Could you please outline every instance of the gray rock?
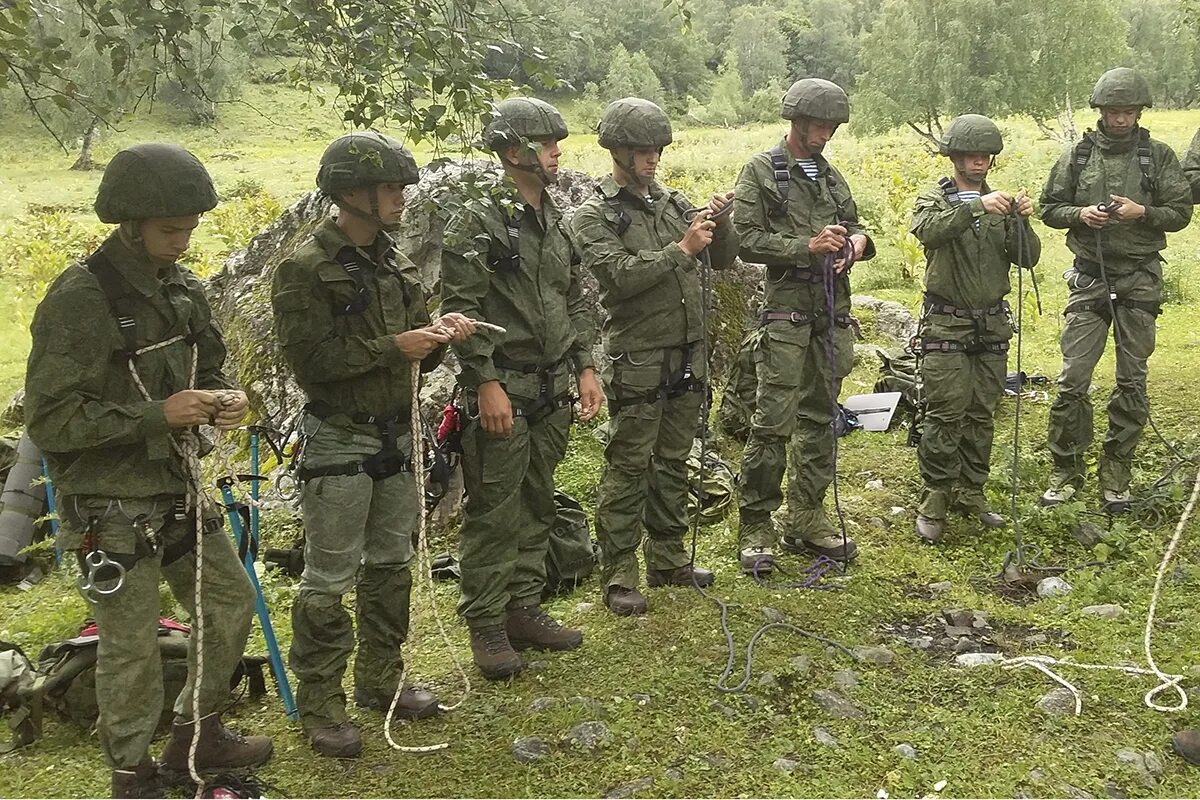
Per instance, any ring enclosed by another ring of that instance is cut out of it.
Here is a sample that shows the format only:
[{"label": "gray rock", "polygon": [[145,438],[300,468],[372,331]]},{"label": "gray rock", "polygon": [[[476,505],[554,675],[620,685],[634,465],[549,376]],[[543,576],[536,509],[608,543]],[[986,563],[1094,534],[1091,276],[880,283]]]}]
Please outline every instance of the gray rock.
[{"label": "gray rock", "polygon": [[811,671],[812,667],[811,657],[805,655],[799,655],[792,657],[789,661],[789,665],[794,672],[801,676],[805,676]]},{"label": "gray rock", "polygon": [[650,694],[640,693],[635,693],[631,698],[638,706],[643,707],[650,705],[652,701]]},{"label": "gray rock", "polygon": [[953,627],[958,628],[971,628],[974,620],[975,612],[968,609],[946,609],[942,611],[942,616],[947,628]]},{"label": "gray rock", "polygon": [[540,713],[558,705],[559,701],[557,698],[549,697],[542,697],[534,700],[530,705],[528,709],[528,713]]},{"label": "gray rock", "polygon": [[1118,764],[1130,767],[1136,773],[1142,785],[1147,788],[1155,788],[1164,772],[1164,766],[1157,754],[1151,751],[1141,752],[1129,749],[1121,749],[1115,755]]},{"label": "gray rock", "polygon": [[879,337],[891,338],[899,345],[907,344],[917,332],[917,321],[908,308],[898,302],[878,299],[867,295],[857,295],[852,298],[852,307],[870,312],[868,320],[863,327],[872,328]]},{"label": "gray rock", "polygon": [[522,737],[515,740],[510,747],[514,759],[521,763],[531,763],[545,757],[551,753],[552,747],[546,740],[536,737]]},{"label": "gray rock", "polygon": [[1024,642],[1028,644],[1035,645],[1045,644],[1049,641],[1049,637],[1043,633],[1036,633],[1025,637]]},{"label": "gray rock", "polygon": [[914,747],[910,744],[906,743],[902,743],[892,748],[894,752],[906,760],[915,761],[917,758],[917,753]]},{"label": "gray rock", "polygon": [[1102,604],[1087,606],[1081,609],[1081,614],[1089,616],[1093,616],[1108,620],[1114,620],[1119,618],[1124,615],[1125,611],[1122,606],[1115,604]]},{"label": "gray rock", "polygon": [[677,768],[668,768],[664,774],[667,780],[675,782],[681,781],[683,778],[683,772]]},{"label": "gray rock", "polygon": [[961,667],[970,668],[999,664],[1003,661],[1004,657],[1002,653],[989,653],[974,652],[958,654],[955,658],[956,665]]},{"label": "gray rock", "polygon": [[649,776],[640,779],[621,784],[611,789],[605,794],[605,798],[629,798],[634,796],[638,792],[653,787],[654,783],[654,778]]},{"label": "gray rock", "polygon": [[1065,595],[1070,593],[1072,588],[1066,581],[1057,576],[1052,576],[1041,579],[1037,585],[1037,593],[1039,597],[1045,598]]},{"label": "gray rock", "polygon": [[895,658],[894,654],[886,648],[881,646],[861,646],[853,649],[853,653],[856,659],[863,662],[881,665],[891,664]]},{"label": "gray rock", "polygon": [[813,727],[812,732],[815,739],[821,744],[831,747],[836,748],[840,746],[838,739],[826,729],[819,727]]},{"label": "gray rock", "polygon": [[974,628],[970,627],[961,627],[946,625],[945,632],[948,637],[956,638],[969,637],[975,634]]},{"label": "gray rock", "polygon": [[961,654],[976,651],[978,644],[969,638],[964,637],[959,639],[955,644],[953,649],[955,653]]},{"label": "gray rock", "polygon": [[839,670],[833,673],[832,679],[835,685],[840,689],[844,691],[851,691],[860,685],[859,676],[852,670]]},{"label": "gray rock", "polygon": [[875,490],[882,490],[884,487],[884,483],[882,479],[875,479],[865,482],[865,488]]},{"label": "gray rock", "polygon": [[1041,768],[1035,767],[1030,769],[1028,774],[1031,781],[1035,783],[1040,783],[1044,781],[1046,777],[1046,773]]},{"label": "gray rock", "polygon": [[888,526],[886,521],[880,517],[876,516],[868,519],[868,525],[873,528],[880,530],[887,530]]},{"label": "gray rock", "polygon": [[942,581],[928,584],[927,588],[932,592],[938,594],[947,593],[953,590],[954,584],[949,581]]},{"label": "gray rock", "polygon": [[718,769],[725,769],[731,766],[731,762],[726,756],[721,753],[715,752],[710,752],[702,755],[703,760],[711,766]]},{"label": "gray rock", "polygon": [[1107,797],[1112,798],[1112,800],[1125,800],[1128,796],[1127,792],[1118,785],[1110,781],[1105,784],[1105,793]]},{"label": "gray rock", "polygon": [[861,718],[865,715],[858,707],[842,696],[832,691],[819,689],[812,693],[813,700],[820,707],[832,716],[840,718]]},{"label": "gray rock", "polygon": [[1038,708],[1050,716],[1067,716],[1075,714],[1076,708],[1076,702],[1073,693],[1065,687],[1059,687],[1042,696],[1037,703]]},{"label": "gray rock", "polygon": [[976,610],[972,612],[973,616],[971,626],[976,629],[990,629],[990,621],[986,612]]},{"label": "gray rock", "polygon": [[581,602],[576,605],[575,610],[578,613],[586,613],[590,611],[595,607],[595,603],[589,602]]},{"label": "gray rock", "polygon": [[566,737],[566,741],[572,745],[589,751],[601,748],[610,743],[612,736],[608,728],[604,723],[597,721],[586,721],[571,728]]},{"label": "gray rock", "polygon": [[1076,800],[1095,800],[1094,795],[1081,788],[1068,783],[1065,787],[1065,792],[1067,796],[1075,799]]},{"label": "gray rock", "polygon": [[799,762],[793,759],[785,757],[780,757],[774,761],[773,768],[779,771],[789,774],[795,771],[799,764]]},{"label": "gray rock", "polygon": [[761,674],[757,682],[759,686],[766,688],[779,688],[779,681],[777,677],[773,672],[768,671]]},{"label": "gray rock", "polygon": [[781,623],[786,621],[785,615],[780,611],[771,607],[762,607],[760,610],[763,616],[768,623]]},{"label": "gray rock", "polygon": [[1086,548],[1092,548],[1104,539],[1104,531],[1098,526],[1090,522],[1082,522],[1072,527],[1071,534],[1076,541],[1082,546]]}]

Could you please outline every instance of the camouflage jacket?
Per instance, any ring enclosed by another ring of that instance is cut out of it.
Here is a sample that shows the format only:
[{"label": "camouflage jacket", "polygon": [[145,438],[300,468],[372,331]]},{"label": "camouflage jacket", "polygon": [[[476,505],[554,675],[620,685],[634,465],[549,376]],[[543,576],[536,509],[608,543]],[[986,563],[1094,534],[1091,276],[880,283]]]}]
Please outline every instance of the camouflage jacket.
[{"label": "camouflage jacket", "polygon": [[1165,233],[1181,230],[1190,222],[1192,210],[1191,190],[1173,150],[1164,143],[1151,139],[1151,176],[1156,184],[1151,194],[1145,190],[1137,152],[1137,131],[1127,140],[1115,142],[1101,132],[1088,131],[1096,143],[1086,164],[1079,169],[1077,182],[1072,180],[1072,164],[1075,158],[1075,147],[1069,148],[1054,165],[1044,187],[1040,202],[1042,220],[1050,227],[1067,229],[1067,245],[1076,256],[1088,262],[1097,262],[1097,233],[1079,220],[1083,207],[1108,202],[1112,194],[1124,196],[1146,206],[1146,217],[1139,220],[1109,222],[1102,231],[1103,255],[1106,271],[1113,275],[1127,274],[1158,258],[1158,253],[1166,247]]},{"label": "camouflage jacket", "polygon": [[[980,199],[957,203],[955,195],[948,197],[940,184],[918,195],[912,217],[911,231],[924,247],[927,261],[925,287],[927,292],[953,305],[968,308],[987,308],[993,306],[1010,292],[1009,268],[1012,263],[1025,268],[1037,264],[1041,251],[1041,241],[1027,220],[1018,221],[1013,217],[987,214]],[[992,191],[984,184],[983,195]]]},{"label": "camouflage jacket", "polygon": [[[600,299],[606,313],[603,330],[606,351],[611,354],[665,347],[676,347],[699,341],[703,336],[699,259],[686,255],[677,245],[689,227],[682,212],[692,206],[680,192],[654,184],[649,188],[650,200],[621,187],[608,175],[598,185],[598,192],[580,206],[570,223],[584,266],[594,272],[600,286]],[[727,217],[718,223],[708,252],[713,268],[731,267],[737,254],[737,235]]]},{"label": "camouflage jacket", "polygon": [[[113,311],[94,274],[84,264],[74,264],[53,283],[34,315],[26,379],[25,415],[28,432],[47,459],[51,478],[61,494],[133,499],[185,493],[184,469],[172,447],[163,407],[165,398],[189,387],[192,347],[182,340],[136,357],[133,364],[152,399],[146,402],[133,381],[125,354],[125,343]],[[140,348],[178,336],[194,337],[198,357],[196,389],[217,389],[234,387],[222,370],[227,351],[200,282],[189,270],[174,264],[157,270],[143,253],[133,250],[115,231],[98,249],[128,286],[127,303],[136,325],[136,340]]]},{"label": "camouflage jacket", "polygon": [[[740,255],[745,260],[766,265],[764,310],[821,312],[825,307],[824,284],[779,278],[788,268],[797,267],[822,272],[823,256],[808,253],[808,240],[828,225],[847,222],[850,234],[866,234],[848,185],[837,170],[820,155],[814,157],[819,170],[816,181],[807,176],[787,147],[786,138],[780,144],[787,158],[789,183],[786,214],[774,216],[781,200],[769,152],[757,153],[742,169],[736,184],[734,224],[740,239]],[[847,313],[850,306],[849,273],[844,273],[836,279],[836,313]],[[876,248],[869,238],[862,260],[874,258]]]},{"label": "camouflage jacket", "polygon": [[[541,210],[526,205],[510,182],[499,189],[505,202],[492,197],[468,201],[446,225],[442,257],[442,312],[456,312],[506,328],[504,335],[483,329],[454,347],[461,366],[458,383],[470,390],[495,379],[505,384],[509,393],[531,399],[537,397],[537,376],[527,375],[522,380],[519,369],[498,367],[497,363],[547,368],[569,359],[577,372],[592,367],[591,346],[594,339],[593,315],[581,291],[579,266],[559,212],[548,192],[543,192]],[[506,225],[511,222],[517,227],[519,253],[514,255]]]},{"label": "camouflage jacket", "polygon": [[1193,203],[1200,203],[1200,129],[1193,138],[1187,151],[1182,161],[1182,167],[1191,187]]},{"label": "camouflage jacket", "polygon": [[[395,335],[430,323],[425,294],[412,263],[394,251],[394,242],[382,231],[370,246],[357,249],[332,218],[327,218],[275,271],[272,289],[273,324],[284,356],[311,402],[331,413],[350,415],[358,413],[386,417],[407,413],[411,405],[411,364],[395,344]],[[361,313],[346,313],[359,294],[359,285],[339,260],[356,257],[366,294]],[[426,373],[439,365],[445,349],[440,348],[421,362]]]}]

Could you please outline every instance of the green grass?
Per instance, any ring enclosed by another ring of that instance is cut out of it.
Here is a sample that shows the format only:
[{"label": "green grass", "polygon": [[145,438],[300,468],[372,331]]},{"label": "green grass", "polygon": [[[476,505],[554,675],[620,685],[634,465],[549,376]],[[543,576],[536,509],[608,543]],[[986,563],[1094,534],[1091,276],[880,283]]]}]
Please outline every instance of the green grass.
[{"label": "green grass", "polygon": [[[958,524],[938,549],[919,545],[910,531],[919,478],[903,432],[854,435],[843,441],[839,475],[848,524],[863,553],[835,592],[769,591],[735,574],[735,514],[701,533],[700,560],[718,570],[717,594],[729,602],[740,670],[745,646],[770,606],[801,627],[851,646],[882,643],[897,655],[890,666],[858,664],[803,637],[774,630],[760,641],[747,695],[719,693],[713,686],[727,658],[715,607],[688,589],[650,590],[651,616],[618,620],[602,610],[595,581],[551,605],[553,614],[586,630],[586,645],[575,653],[532,655],[539,667],[501,685],[472,678],[473,690],[461,709],[438,720],[398,728],[401,743],[451,742],[447,752],[423,758],[389,752],[377,713],[357,713],[368,740],[363,758],[343,764],[316,760],[273,696],[235,708],[234,726],[275,736],[276,756],[262,774],[292,796],[597,796],[624,782],[653,777],[643,796],[820,796],[929,795],[940,780],[948,782],[939,796],[1064,796],[1078,789],[1100,797],[1110,782],[1134,796],[1180,797],[1200,795],[1200,772],[1168,754],[1169,735],[1196,717],[1154,713],[1140,702],[1151,681],[1106,673],[1066,671],[1086,696],[1081,718],[1050,718],[1034,702],[1055,685],[1037,672],[952,668],[949,655],[916,651],[893,639],[884,628],[957,606],[985,610],[1009,655],[1043,653],[1099,663],[1141,660],[1141,630],[1159,557],[1182,504],[1172,500],[1166,522],[1149,528],[1121,521],[1096,553],[1085,552],[1069,534],[1081,508],[1042,512],[1032,503],[1047,476],[1046,401],[1023,405],[1019,506],[1026,537],[1046,563],[1077,564],[1104,556],[1107,564],[1067,573],[1075,592],[1064,598],[1014,604],[989,585],[1011,541]],[[105,140],[100,157],[137,138],[177,138],[207,158],[220,185],[253,178],[284,204],[308,189],[320,150],[339,129],[334,112],[301,105],[302,95],[250,86],[246,96],[280,124],[273,126],[244,107],[231,107],[217,130],[181,129],[165,111]],[[881,257],[855,268],[857,285],[915,307],[918,289],[903,278],[907,263],[900,234],[913,192],[945,168],[905,133],[861,140],[839,133],[833,150],[874,229]],[[1199,227],[1171,237],[1169,272],[1184,297],[1163,314],[1149,382],[1155,417],[1166,436],[1197,452]],[[26,123],[8,120],[0,131],[0,217],[20,219],[34,206],[63,206],[83,226],[99,175],[69,173],[69,161]],[[0,796],[80,796],[106,793],[108,779],[93,735],[50,717],[44,740],[0,763]],[[666,177],[696,197],[731,184],[747,155],[776,141],[779,125],[740,130],[683,130],[665,158]],[[0,637],[36,649],[74,633],[87,613],[67,570],[57,570],[29,593],[0,589]],[[1178,579],[1165,583],[1154,651],[1164,670],[1189,672],[1199,659],[1196,545],[1185,538]],[[1038,319],[1026,303],[1024,369],[1054,377],[1067,256],[1060,234],[1039,228],[1046,246],[1039,272],[1047,315]],[[1031,123],[1007,121],[1009,142],[991,182],[998,187],[1037,189],[1060,146],[1037,138]],[[420,605],[408,660],[414,672],[455,700],[462,690],[426,606]],[[528,767],[512,760],[508,745],[522,735],[558,741],[574,724],[596,718],[610,727],[613,742],[593,755],[563,747]],[[20,327],[31,301],[8,298],[0,309],[0,388],[17,386],[28,341]],[[603,457],[587,429],[578,431],[558,477],[590,510]],[[812,690],[833,687],[833,671],[857,670],[861,685],[845,694],[865,712],[861,720],[832,719],[814,705]],[[1005,400],[999,415],[990,496],[1006,512],[1013,402]],[[1200,121],[1200,112],[1151,112],[1145,119],[1157,136],[1182,149]],[[1114,757],[1122,748],[1157,752],[1166,764],[1161,782],[1150,789]],[[293,584],[270,574],[264,583],[280,640],[287,647]],[[605,160],[590,135],[572,135],[565,149],[565,165],[599,173]],[[1135,489],[1145,489],[1172,460],[1149,435],[1140,450]],[[460,658],[469,660],[464,629],[453,620],[454,586],[438,584],[434,592]],[[1082,606],[1118,602],[1128,613],[1113,623],[1081,616]],[[851,374],[845,393],[869,391],[876,378],[868,366]],[[1096,370],[1098,406],[1112,384],[1112,354]],[[272,516],[266,536],[288,543],[295,529]],[[796,675],[788,660],[802,653],[812,658],[812,673]],[[904,741],[917,748],[917,761],[906,761],[891,749]],[[559,699],[548,711],[529,713],[529,703],[545,696]],[[1047,645],[1030,645],[1023,636],[1040,630],[1055,634]],[[925,585],[945,579],[955,588],[931,599]],[[814,725],[838,737],[836,749],[816,741]],[[789,775],[772,768],[785,755],[802,765]],[[776,688],[758,684],[763,670],[780,677]],[[220,152],[236,152],[238,160],[214,160]],[[219,247],[208,238],[197,249]]]}]

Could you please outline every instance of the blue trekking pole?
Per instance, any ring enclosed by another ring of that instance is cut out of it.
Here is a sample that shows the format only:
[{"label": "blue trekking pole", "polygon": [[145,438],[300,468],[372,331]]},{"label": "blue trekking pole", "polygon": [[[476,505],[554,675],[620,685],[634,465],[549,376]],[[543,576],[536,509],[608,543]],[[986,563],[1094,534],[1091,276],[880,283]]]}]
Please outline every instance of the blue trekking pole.
[{"label": "blue trekking pole", "polygon": [[[243,564],[256,593],[256,611],[263,633],[273,674],[276,679],[278,693],[289,719],[297,720],[299,715],[259,581],[254,566],[257,537],[251,542],[246,542],[246,532],[232,492],[233,477],[223,477],[218,482],[238,550],[244,549]],[[252,526],[255,522],[257,509],[251,506]]]},{"label": "blue trekking pole", "polygon": [[55,565],[60,567],[62,554],[57,537],[59,524],[56,512],[56,504],[55,489],[49,474],[47,461],[43,456],[41,460],[46,495],[51,534],[55,541]]}]

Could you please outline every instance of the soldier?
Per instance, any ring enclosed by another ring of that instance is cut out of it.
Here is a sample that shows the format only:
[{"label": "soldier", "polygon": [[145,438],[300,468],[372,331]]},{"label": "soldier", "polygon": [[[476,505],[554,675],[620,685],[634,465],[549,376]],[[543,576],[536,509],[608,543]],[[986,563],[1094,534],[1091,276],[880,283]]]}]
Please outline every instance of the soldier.
[{"label": "soldier", "polygon": [[[791,122],[786,138],[771,150],[754,156],[743,169],[736,184],[734,224],[740,237],[740,254],[745,260],[766,264],[763,309],[754,352],[758,388],[740,479],[740,557],[743,569],[765,571],[774,563],[772,513],[782,504],[781,483],[786,465],[788,473],[788,519],[781,543],[785,550],[823,555],[847,562],[856,556],[857,544],[838,535],[822,506],[826,491],[834,475],[831,388],[834,392],[852,365],[849,269],[853,262],[873,258],[876,249],[858,220],[857,208],[845,181],[820,153],[850,113],[848,97],[840,87],[823,79],[807,78],[795,82],[783,97],[781,116]],[[833,257],[835,313],[831,321],[826,313],[825,257]],[[826,335],[834,337],[836,365],[829,362]]]},{"label": "soldier", "polygon": [[1146,80],[1132,68],[1116,68],[1101,75],[1092,93],[1090,106],[1101,109],[1097,132],[1088,131],[1079,145],[1063,154],[1051,171],[1041,197],[1041,217],[1048,226],[1067,229],[1066,243],[1076,257],[1067,277],[1069,293],[1061,342],[1063,364],[1049,418],[1048,438],[1054,466],[1050,484],[1040,500],[1043,505],[1054,506],[1072,499],[1084,483],[1084,455],[1093,437],[1093,411],[1089,393],[1093,370],[1105,348],[1111,322],[1116,346],[1116,383],[1108,402],[1108,425],[1098,472],[1105,510],[1116,513],[1129,508],[1132,457],[1150,412],[1146,385],[1149,359],[1155,344],[1155,320],[1161,311],[1162,273],[1160,252],[1166,245],[1165,232],[1182,230],[1192,218],[1191,190],[1174,152],[1138,125],[1142,111],[1153,104]]},{"label": "soldier", "polygon": [[717,221],[708,219],[731,202],[733,194],[713,196],[707,210],[687,220],[691,205],[680,192],[659,185],[654,178],[663,151],[672,141],[671,122],[663,110],[650,101],[632,97],[609,103],[599,122],[599,145],[612,153],[612,171],[577,211],[570,224],[584,264],[596,274],[606,315],[603,328],[605,388],[610,411],[610,437],[605,449],[606,467],[598,492],[596,530],[601,549],[603,601],[617,615],[645,614],[649,605],[639,590],[637,548],[643,537],[648,585],[712,585],[714,574],[693,564],[682,540],[687,528],[687,460],[699,423],[699,414],[707,387],[699,253],[708,248],[712,267],[730,267],[737,254],[737,237],[726,216]]},{"label": "soldier", "polygon": [[[397,252],[388,232],[396,228],[404,207],[404,187],[419,180],[414,158],[397,140],[375,133],[350,133],[332,142],[321,158],[316,185],[338,205],[338,216],[324,219],[303,244],[276,269],[272,295],[276,332],[285,358],[307,396],[301,476],[305,536],[305,568],[292,612],[293,636],[289,661],[298,678],[297,703],[306,734],[318,754],[354,758],[363,748],[359,729],[346,715],[342,677],[357,637],[354,677],[356,705],[387,711],[404,667],[399,651],[409,632],[412,539],[422,508],[410,466],[411,365],[418,361],[424,373],[440,364],[446,342],[469,335],[474,325],[460,315],[447,315],[431,326],[424,292],[414,265]],[[404,688],[394,714],[408,720],[438,714],[438,698],[424,689]],[[355,588],[357,625],[354,631],[341,599]]]},{"label": "soldier", "polygon": [[1004,390],[1009,341],[1013,334],[1008,303],[1010,265],[1032,268],[1040,257],[1040,241],[1027,221],[1033,210],[1029,197],[991,190],[986,177],[1004,143],[999,129],[989,118],[974,113],[955,118],[946,129],[938,149],[953,162],[953,177],[946,177],[917,197],[911,229],[926,251],[927,265],[920,333],[925,409],[918,459],[925,485],[916,520],[916,533],[924,540],[935,543],[942,537],[947,511],[954,510],[990,528],[1004,527],[1005,519],[990,508],[983,491],[989,471],[996,405]]},{"label": "soldier", "polygon": [[1200,130],[1198,130],[1183,158],[1181,165],[1191,187],[1193,203],[1200,203]]},{"label": "soldier", "polygon": [[[194,765],[203,773],[259,766],[272,756],[271,740],[260,736],[244,738],[223,727],[218,715],[229,700],[229,679],[241,657],[250,629],[255,594],[229,537],[221,533],[221,515],[197,498],[195,454],[200,446],[196,425],[235,428],[246,413],[247,400],[222,371],[227,351],[199,279],[178,264],[201,217],[219,202],[210,176],[193,154],[174,144],[140,144],[120,151],[106,167],[94,207],[102,222],[119,225],[86,261],[70,266],[54,282],[35,313],[26,381],[26,418],[29,434],[44,454],[59,497],[60,547],[78,556],[91,612],[99,627],[96,675],[99,742],[112,771],[112,797],[163,796],[149,746],[163,707],[163,682],[158,644],[159,584],[165,578],[175,598],[194,618],[197,604],[203,607],[203,681],[199,687],[200,723],[192,718],[196,637],[190,639],[188,681],[175,702],[176,721],[162,756],[163,768],[185,774],[194,730],[199,729]],[[197,586],[196,534],[203,527],[202,585]]]},{"label": "soldier", "polygon": [[513,98],[498,103],[484,134],[485,145],[499,156],[504,176],[483,199],[466,201],[447,225],[442,263],[442,309],[505,327],[503,334],[485,330],[455,347],[461,368],[458,378],[469,419],[463,433],[463,471],[467,498],[460,536],[461,598],[459,610],[470,628],[473,659],[486,678],[499,679],[516,673],[523,665],[515,649],[571,650],[582,644],[582,632],[561,626],[540,607],[548,536],[556,517],[553,474],[564,455],[572,415],[571,376],[578,381],[583,422],[595,417],[603,398],[591,358],[592,331],[588,308],[580,289],[578,267],[559,212],[546,188],[557,181],[559,142],[569,134],[560,113],[550,105],[534,98]]}]

